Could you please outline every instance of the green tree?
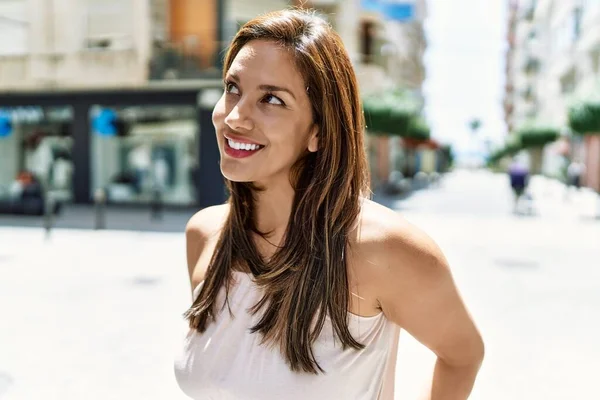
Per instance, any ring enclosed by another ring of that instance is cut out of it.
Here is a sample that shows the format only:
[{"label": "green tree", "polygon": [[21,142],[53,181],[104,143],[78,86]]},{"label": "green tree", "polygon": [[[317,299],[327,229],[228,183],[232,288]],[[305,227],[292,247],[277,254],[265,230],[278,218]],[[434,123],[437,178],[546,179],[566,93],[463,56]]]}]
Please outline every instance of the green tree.
[{"label": "green tree", "polygon": [[471,130],[471,133],[475,136],[481,127],[482,126],[482,122],[481,120],[477,118],[474,118],[469,121],[468,125]]}]

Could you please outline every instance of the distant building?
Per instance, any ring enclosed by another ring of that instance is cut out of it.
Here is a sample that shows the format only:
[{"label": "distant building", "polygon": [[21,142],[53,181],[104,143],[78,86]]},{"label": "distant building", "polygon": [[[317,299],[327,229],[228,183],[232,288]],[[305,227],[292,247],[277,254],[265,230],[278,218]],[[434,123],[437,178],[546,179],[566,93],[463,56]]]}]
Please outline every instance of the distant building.
[{"label": "distant building", "polygon": [[516,40],[518,18],[518,0],[509,0],[506,43],[505,66],[505,91],[503,104],[504,106],[504,117],[507,128],[507,132],[512,132],[514,127],[514,120],[513,116],[515,107],[515,80],[516,78],[514,60],[517,45]]},{"label": "distant building", "polygon": [[[84,203],[91,202],[97,189],[106,189],[112,201],[122,203],[150,203],[155,187],[162,187],[162,200],[169,204],[205,206],[221,202],[224,195],[223,182],[217,163],[218,155],[210,116],[212,105],[221,93],[221,59],[225,49],[240,25],[258,14],[287,7],[291,2],[281,0],[1,0],[0,8],[0,111],[10,118],[0,138],[0,197],[4,195],[19,171],[32,169],[55,196],[63,200]],[[38,160],[45,154],[42,172]]]},{"label": "distant building", "polygon": [[[533,121],[558,127],[566,127],[568,108],[572,101],[600,92],[600,2],[596,0],[523,0],[519,1],[511,0],[510,5],[507,68],[507,87],[505,99],[506,121],[511,131],[528,121]],[[592,165],[599,164],[600,156],[594,138],[586,140],[574,136],[571,142],[570,156]],[[600,181],[593,167],[587,172],[594,175],[587,178],[589,183]]]},{"label": "distant building", "polygon": [[507,84],[511,83],[514,87],[507,87],[507,99],[512,100],[514,107],[514,112],[508,122],[517,125],[529,119],[537,119],[559,126],[566,124],[566,112],[569,102],[577,96],[582,96],[598,90],[600,75],[600,2],[593,0],[522,0],[518,2],[511,0],[510,7],[508,48],[509,48]]}]

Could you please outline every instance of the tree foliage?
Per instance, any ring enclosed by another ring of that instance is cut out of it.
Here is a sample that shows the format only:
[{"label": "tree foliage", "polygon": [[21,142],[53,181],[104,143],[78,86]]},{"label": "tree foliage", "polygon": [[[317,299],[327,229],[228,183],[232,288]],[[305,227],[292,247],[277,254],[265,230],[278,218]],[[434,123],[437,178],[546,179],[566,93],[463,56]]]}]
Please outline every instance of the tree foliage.
[{"label": "tree foliage", "polygon": [[482,125],[481,119],[475,118],[470,121],[469,122],[469,128],[471,129],[472,133],[476,133]]},{"label": "tree foliage", "polygon": [[522,148],[531,148],[542,147],[557,140],[560,135],[559,129],[553,127],[535,126],[527,126],[518,130],[517,135],[521,144]]},{"label": "tree foliage", "polygon": [[590,101],[577,103],[569,108],[568,115],[568,122],[569,126],[574,133],[582,135],[589,134],[600,134],[600,100],[596,101]]},{"label": "tree foliage", "polygon": [[520,152],[523,148],[520,137],[515,134],[511,134],[502,146],[496,149],[489,155],[487,160],[489,165],[495,164],[505,157],[511,157],[515,155]]},{"label": "tree foliage", "polygon": [[405,137],[406,137],[418,140],[426,140],[430,139],[430,128],[425,119],[419,116],[413,116],[409,122],[407,131]]},{"label": "tree foliage", "polygon": [[420,119],[417,123],[412,120],[419,117],[421,105],[414,97],[403,91],[399,90],[394,90],[386,92],[369,96],[363,99],[363,108],[368,132],[375,135],[396,136],[407,137],[412,134],[422,136],[427,123]]}]

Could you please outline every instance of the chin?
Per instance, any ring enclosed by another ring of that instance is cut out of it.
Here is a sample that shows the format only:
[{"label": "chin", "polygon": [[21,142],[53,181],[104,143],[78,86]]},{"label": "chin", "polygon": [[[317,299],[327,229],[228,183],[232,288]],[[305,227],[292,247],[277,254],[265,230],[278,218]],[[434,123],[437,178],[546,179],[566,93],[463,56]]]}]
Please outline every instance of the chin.
[{"label": "chin", "polygon": [[249,174],[247,170],[245,171],[241,168],[230,168],[222,163],[221,164],[221,172],[224,177],[228,180],[234,182],[242,183],[247,182],[253,182],[254,180],[251,174]]}]

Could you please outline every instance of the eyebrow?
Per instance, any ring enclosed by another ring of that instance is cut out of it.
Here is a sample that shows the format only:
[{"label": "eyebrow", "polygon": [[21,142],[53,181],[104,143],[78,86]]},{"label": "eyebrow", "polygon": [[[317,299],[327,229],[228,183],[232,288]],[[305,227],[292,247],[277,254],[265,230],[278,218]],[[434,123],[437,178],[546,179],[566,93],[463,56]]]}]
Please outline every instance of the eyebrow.
[{"label": "eyebrow", "polygon": [[[261,90],[272,92],[285,92],[291,95],[294,100],[296,100],[295,96],[291,90],[284,87],[273,85],[265,84],[263,84],[258,87]],[[233,73],[229,73],[228,75],[235,81],[239,83],[240,81],[239,76]]]}]

